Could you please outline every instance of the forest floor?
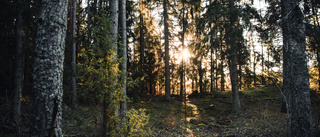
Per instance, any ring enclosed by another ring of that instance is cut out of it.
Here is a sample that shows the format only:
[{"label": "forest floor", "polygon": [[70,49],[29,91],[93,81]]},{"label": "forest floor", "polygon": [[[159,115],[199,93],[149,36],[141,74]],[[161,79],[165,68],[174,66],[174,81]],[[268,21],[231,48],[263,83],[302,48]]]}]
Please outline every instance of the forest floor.
[{"label": "forest floor", "polygon": [[[280,92],[276,86],[270,85],[270,86],[251,88],[253,89],[246,89],[239,92],[240,95],[241,109],[237,112],[232,109],[231,98],[231,92],[217,92],[210,94],[203,95],[202,97],[190,97],[187,101],[187,116],[185,119],[185,110],[184,103],[176,99],[173,99],[169,102],[153,100],[140,102],[133,105],[136,108],[144,108],[150,117],[149,124],[152,136],[286,136],[287,118],[286,113],[280,113],[282,100]],[[317,109],[317,104],[319,104],[319,99],[313,96],[312,98],[313,114],[315,118]]]},{"label": "forest floor", "polygon": [[[162,136],[171,137],[184,136],[216,136],[220,137],[225,136],[286,136],[287,118],[286,113],[281,113],[281,94],[276,86],[270,85],[271,86],[258,87],[239,91],[241,105],[241,109],[237,112],[232,109],[231,98],[231,92],[224,92],[218,91],[213,93],[205,94],[200,97],[190,96],[187,100],[186,107],[183,101],[177,97],[172,97],[171,101],[165,101],[163,97],[148,97],[142,98],[138,101],[129,103],[128,110],[129,123],[130,129],[129,136]],[[86,136],[101,136],[102,117],[101,107],[79,106],[78,109],[71,109],[64,105],[63,108],[63,134],[66,136],[88,137]],[[8,114],[2,111],[1,116],[0,136],[14,136],[14,133],[8,133],[4,121],[6,118],[2,117]],[[314,120],[318,109],[319,100],[315,94],[311,94],[313,116]],[[27,132],[27,128],[22,132]]]},{"label": "forest floor", "polygon": [[[225,136],[286,136],[287,118],[286,113],[281,113],[281,104],[282,102],[281,95],[278,88],[273,85],[268,86],[258,87],[239,91],[241,105],[241,109],[237,112],[232,109],[231,98],[231,92],[223,92],[219,91],[212,93],[203,95],[202,97],[188,97],[186,107],[183,101],[177,97],[172,97],[171,101],[166,101],[161,97],[147,97],[135,102],[130,103],[129,108],[129,115],[131,127],[130,136],[164,136],[168,137],[187,136],[216,136],[220,137]],[[75,134],[81,136],[93,136],[98,134],[98,129],[90,124],[95,122],[99,125],[101,114],[100,111],[92,112],[93,109],[85,108],[86,113],[80,115],[87,115],[87,119],[79,120],[72,119],[78,126],[73,126],[77,129],[71,129],[68,123],[63,125],[67,125],[64,129],[65,134]],[[315,118],[319,102],[319,99],[313,95],[311,95],[313,114]],[[67,118],[71,115],[79,115],[79,112],[66,114],[65,120],[70,121],[72,120]],[[79,126],[83,128],[79,134]],[[83,123],[79,123],[79,121],[83,121]]]},{"label": "forest floor", "polygon": [[278,89],[274,86],[269,86],[267,87],[259,87],[252,89],[247,89],[243,91],[240,91],[241,110],[237,112],[232,109],[231,98],[231,92],[216,92],[212,94],[207,94],[200,97],[190,97],[187,101],[187,116],[185,120],[185,110],[184,103],[175,99],[169,102],[161,101],[145,101],[137,103],[133,105],[136,108],[144,108],[150,117],[149,124],[152,136],[285,136],[287,124],[286,119],[286,114],[280,112],[281,104],[281,95]]}]

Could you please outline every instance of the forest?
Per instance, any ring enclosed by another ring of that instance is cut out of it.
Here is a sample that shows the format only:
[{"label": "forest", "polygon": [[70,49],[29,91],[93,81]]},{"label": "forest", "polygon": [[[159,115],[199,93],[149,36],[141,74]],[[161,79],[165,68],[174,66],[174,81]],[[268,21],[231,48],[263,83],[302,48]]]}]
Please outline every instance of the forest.
[{"label": "forest", "polygon": [[274,136],[305,137],[320,136],[319,126],[320,116],[320,0],[1,0],[0,5],[0,41],[1,45],[0,56],[0,137],[68,137],[151,136],[189,136],[212,136],[223,137],[246,136]]}]

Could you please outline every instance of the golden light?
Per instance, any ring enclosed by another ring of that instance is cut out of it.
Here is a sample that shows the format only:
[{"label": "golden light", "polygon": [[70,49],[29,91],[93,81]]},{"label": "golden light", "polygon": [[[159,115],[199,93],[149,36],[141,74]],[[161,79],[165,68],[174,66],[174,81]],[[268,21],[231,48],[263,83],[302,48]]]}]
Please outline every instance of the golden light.
[{"label": "golden light", "polygon": [[188,59],[190,55],[188,49],[184,49],[182,52],[182,55],[183,59]]},{"label": "golden light", "polygon": [[183,59],[184,61],[188,60],[189,56],[190,58],[190,54],[188,50],[189,49],[185,49],[181,51],[180,50],[180,54],[175,54],[175,58],[177,59],[177,64],[178,64],[182,63]]}]

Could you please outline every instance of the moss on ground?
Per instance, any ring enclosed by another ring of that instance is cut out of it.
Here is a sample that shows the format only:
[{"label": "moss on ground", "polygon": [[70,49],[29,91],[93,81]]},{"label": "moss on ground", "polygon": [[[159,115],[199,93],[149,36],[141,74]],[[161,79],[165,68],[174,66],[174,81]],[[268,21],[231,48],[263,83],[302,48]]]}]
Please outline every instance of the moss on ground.
[{"label": "moss on ground", "polygon": [[[137,126],[142,129],[138,131],[145,131],[144,134],[130,134],[130,136],[200,136],[286,136],[286,126],[287,128],[286,114],[280,112],[282,98],[277,86],[265,86],[239,91],[241,105],[241,109],[237,112],[232,109],[231,98],[231,92],[223,92],[219,91],[212,93],[189,99],[187,105],[187,123],[185,120],[185,108],[184,104],[181,100],[173,98],[171,101],[164,101],[164,99],[159,99],[159,97],[150,97],[146,99],[130,103],[129,108],[136,110],[143,110],[143,115],[147,115],[148,123],[144,123],[143,126]],[[64,121],[65,125],[64,130],[66,134],[77,134],[70,131],[78,131],[78,135],[94,136],[98,135],[101,118],[99,108],[91,108],[85,107],[78,110],[71,110],[68,112],[64,113]],[[319,102],[318,98],[312,97],[313,113],[316,114],[317,106]],[[144,119],[147,116],[136,116]],[[136,115],[140,115],[137,111]]]}]

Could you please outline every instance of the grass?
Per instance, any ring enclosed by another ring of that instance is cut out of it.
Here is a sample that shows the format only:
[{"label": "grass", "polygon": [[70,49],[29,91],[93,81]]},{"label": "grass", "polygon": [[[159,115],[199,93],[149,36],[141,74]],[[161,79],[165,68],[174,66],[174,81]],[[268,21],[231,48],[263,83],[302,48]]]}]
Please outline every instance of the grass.
[{"label": "grass", "polygon": [[[128,104],[128,111],[130,130],[129,136],[164,136],[168,137],[191,136],[272,136],[286,136],[286,126],[287,128],[286,114],[280,112],[282,98],[276,86],[266,86],[264,87],[258,87],[239,91],[241,107],[239,111],[232,110],[231,100],[231,92],[223,92],[219,91],[198,97],[188,99],[186,108],[181,100],[174,98],[170,101],[165,101],[163,97],[152,97],[144,98],[139,101],[132,102]],[[63,134],[66,136],[101,136],[102,118],[101,107],[97,106],[93,107],[89,106],[80,106],[75,110],[63,105]],[[319,99],[311,95],[313,116],[315,116],[318,108]],[[0,132],[0,135],[10,136],[12,134],[4,134],[4,132]],[[188,111],[185,118],[185,109]]]},{"label": "grass", "polygon": [[[191,136],[216,136],[220,137],[225,136],[286,136],[287,118],[286,114],[280,112],[282,100],[278,87],[270,85],[271,86],[258,87],[239,91],[241,107],[239,111],[232,110],[231,97],[231,92],[224,92],[218,91],[198,97],[188,99],[186,108],[182,101],[174,97],[169,101],[165,101],[163,97],[158,96],[145,98],[128,104],[128,113],[130,129],[129,136],[164,136],[168,137]],[[63,134],[70,137],[94,136],[98,137],[101,136],[102,118],[102,110],[100,106],[80,106],[75,110],[63,105],[63,118],[62,122]],[[1,117],[0,136],[15,136],[14,127],[10,127],[9,117],[10,107],[2,104],[1,109],[9,111],[1,111]],[[311,91],[311,98],[313,117],[314,121],[318,110],[319,100],[314,91]],[[23,102],[23,119],[29,119],[29,108],[30,104]],[[22,127],[23,134],[28,134],[28,126]],[[24,125],[28,125],[29,121],[25,121]],[[185,109],[188,111],[185,118]]]},{"label": "grass", "polygon": [[[286,136],[286,114],[280,113],[281,101],[281,94],[275,86],[268,86],[266,87],[261,87],[240,91],[240,100],[243,108],[237,112],[234,111],[231,106],[231,92],[213,92],[215,93],[205,95],[201,98],[195,98],[189,99],[190,103],[187,107],[187,117],[191,119],[188,123],[184,121],[184,108],[183,103],[175,100],[169,102],[161,101],[145,101],[134,104],[133,107],[138,108],[143,108],[147,110],[146,112],[150,115],[150,121],[149,125],[152,131],[151,136]],[[193,107],[196,107],[197,111],[195,112]],[[199,112],[198,116],[194,115]]]}]

